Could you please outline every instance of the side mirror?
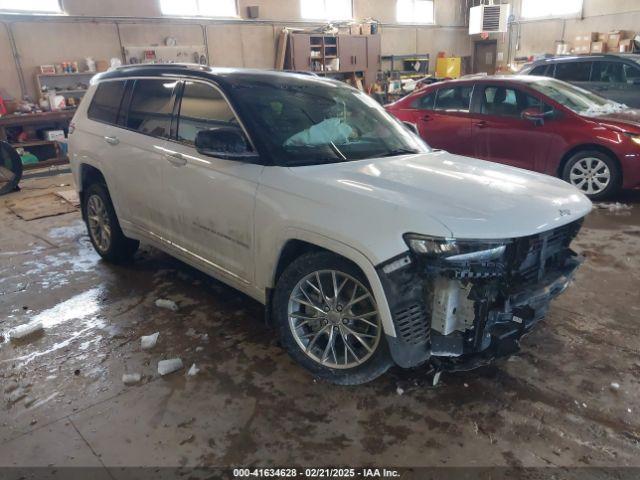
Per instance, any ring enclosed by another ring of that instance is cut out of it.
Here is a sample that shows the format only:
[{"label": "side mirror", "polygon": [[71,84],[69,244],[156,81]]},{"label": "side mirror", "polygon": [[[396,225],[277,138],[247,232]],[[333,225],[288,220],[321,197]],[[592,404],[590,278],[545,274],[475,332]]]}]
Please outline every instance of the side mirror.
[{"label": "side mirror", "polygon": [[204,155],[223,159],[234,160],[253,160],[259,157],[256,153],[250,150],[243,133],[239,128],[229,127],[220,127],[199,131],[196,136],[195,145],[198,152]]},{"label": "side mirror", "polygon": [[546,112],[541,112],[538,108],[532,107],[526,109],[522,111],[521,116],[522,119],[530,120],[531,121],[538,125],[543,125],[546,118],[553,118],[554,114],[553,110]]}]

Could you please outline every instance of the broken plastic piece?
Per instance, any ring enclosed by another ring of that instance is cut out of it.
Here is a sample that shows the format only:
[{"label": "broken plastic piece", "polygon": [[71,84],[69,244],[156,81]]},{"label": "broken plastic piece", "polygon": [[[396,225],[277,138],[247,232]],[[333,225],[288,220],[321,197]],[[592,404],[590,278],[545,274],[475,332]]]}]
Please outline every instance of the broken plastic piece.
[{"label": "broken plastic piece", "polygon": [[442,371],[440,370],[435,373],[433,378],[433,382],[432,384],[434,387],[438,385]]},{"label": "broken plastic piece", "polygon": [[163,308],[171,310],[175,312],[178,311],[178,305],[174,301],[167,299],[158,299],[155,301],[155,305],[160,308]]},{"label": "broken plastic piece", "polygon": [[31,323],[20,325],[10,330],[9,333],[11,340],[15,340],[24,338],[43,329],[43,324],[40,322]]},{"label": "broken plastic piece", "polygon": [[196,365],[194,362],[190,368],[187,373],[188,376],[194,376],[198,374],[200,370]]},{"label": "broken plastic piece", "polygon": [[156,345],[158,337],[159,337],[159,332],[157,332],[150,335],[141,337],[141,346],[142,350],[148,350],[152,348]]},{"label": "broken plastic piece", "polygon": [[141,380],[141,374],[139,373],[129,373],[127,374],[123,374],[122,379],[123,383],[126,385],[133,385],[139,383]]},{"label": "broken plastic piece", "polygon": [[175,358],[173,359],[163,360],[158,363],[158,373],[163,376],[179,370],[183,368],[183,364],[181,358]]}]

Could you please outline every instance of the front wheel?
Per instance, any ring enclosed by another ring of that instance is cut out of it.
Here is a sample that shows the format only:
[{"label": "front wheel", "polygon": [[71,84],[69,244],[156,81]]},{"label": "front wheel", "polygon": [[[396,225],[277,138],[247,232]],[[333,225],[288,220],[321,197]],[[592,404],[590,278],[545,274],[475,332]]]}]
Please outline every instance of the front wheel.
[{"label": "front wheel", "polygon": [[620,170],[616,162],[609,155],[596,150],[579,152],[571,157],[567,162],[563,170],[562,178],[579,189],[592,200],[599,200],[611,196],[620,188],[621,174]]},{"label": "front wheel", "polygon": [[366,279],[359,269],[341,257],[328,252],[317,252],[303,255],[290,264],[279,279],[274,296],[274,316],[279,330],[281,342],[292,358],[316,376],[336,384],[351,385],[365,383],[383,374],[391,364],[387,346],[376,302]]}]

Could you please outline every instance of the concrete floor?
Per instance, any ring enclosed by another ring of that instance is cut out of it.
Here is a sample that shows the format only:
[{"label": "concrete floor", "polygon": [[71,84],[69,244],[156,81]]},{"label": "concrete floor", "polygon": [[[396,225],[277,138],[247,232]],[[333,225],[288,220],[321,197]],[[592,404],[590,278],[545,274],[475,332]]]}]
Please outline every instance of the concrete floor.
[{"label": "concrete floor", "polygon": [[[116,267],[102,262],[92,248],[78,213],[25,222],[10,214],[3,201],[41,193],[45,187],[71,183],[70,174],[22,182],[23,191],[0,198],[0,333],[27,321],[42,320],[45,332],[20,343],[0,339],[0,377],[4,388],[16,381],[30,398],[10,404],[7,393],[0,414],[0,466],[108,466],[107,478],[117,477],[116,466],[336,465],[423,466],[640,466],[640,295],[640,194],[631,191],[619,199],[634,206],[630,212],[593,211],[574,246],[589,258],[571,288],[554,303],[547,319],[525,339],[519,355],[473,372],[444,375],[437,388],[428,387],[425,372],[393,370],[370,385],[343,388],[315,381],[277,346],[273,332],[263,325],[263,308],[256,302],[158,251],[144,246],[131,266]],[[187,367],[195,362],[202,372],[192,378],[181,372],[160,378],[155,371],[158,360],[179,356]],[[158,344],[152,351],[141,351],[139,337],[160,331]],[[181,305],[177,313],[155,307],[154,302],[159,297],[171,298]],[[121,381],[123,372],[141,372],[144,376],[140,385],[127,387]],[[609,386],[612,382],[620,383],[617,392]]]}]

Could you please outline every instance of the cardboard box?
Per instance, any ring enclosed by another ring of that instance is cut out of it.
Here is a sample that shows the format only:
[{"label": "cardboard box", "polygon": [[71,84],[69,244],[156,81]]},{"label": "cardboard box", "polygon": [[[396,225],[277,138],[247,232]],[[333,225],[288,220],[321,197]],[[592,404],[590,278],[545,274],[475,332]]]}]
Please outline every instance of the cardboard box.
[{"label": "cardboard box", "polygon": [[619,47],[619,51],[620,53],[624,53],[631,52],[633,48],[633,39],[625,39],[620,41]]},{"label": "cardboard box", "polygon": [[622,32],[618,31],[613,31],[608,34],[607,42],[607,46],[610,51],[614,51],[614,52],[618,51],[620,43],[622,39]]},{"label": "cardboard box", "polygon": [[362,35],[371,35],[372,33],[372,24],[370,23],[365,23],[361,25],[361,31]]},{"label": "cardboard box", "polygon": [[574,44],[574,53],[579,54],[588,54],[591,50],[591,44],[598,41],[598,32],[589,32],[591,33],[577,35],[574,39],[573,46]]},{"label": "cardboard box", "polygon": [[590,53],[594,53],[596,54],[601,53],[605,53],[607,50],[607,43],[606,43],[599,41],[597,42],[592,42],[591,45]]},{"label": "cardboard box", "polygon": [[349,33],[352,35],[360,35],[362,32],[362,26],[359,24],[354,24],[349,26]]},{"label": "cardboard box", "polygon": [[61,141],[65,140],[64,130],[47,130],[43,132],[43,136],[45,140],[52,141]]}]

